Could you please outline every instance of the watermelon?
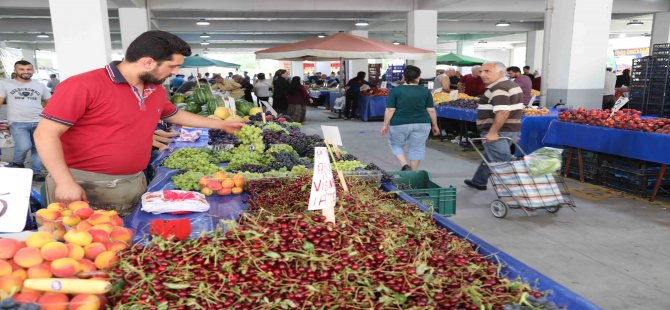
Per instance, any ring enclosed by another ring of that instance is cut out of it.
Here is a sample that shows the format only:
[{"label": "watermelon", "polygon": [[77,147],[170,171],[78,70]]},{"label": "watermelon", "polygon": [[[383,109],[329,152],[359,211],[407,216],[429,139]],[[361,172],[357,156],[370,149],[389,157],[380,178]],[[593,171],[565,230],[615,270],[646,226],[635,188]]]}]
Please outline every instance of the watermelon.
[{"label": "watermelon", "polygon": [[184,109],[185,111],[197,114],[201,112],[202,110],[202,108],[200,104],[194,101],[189,101],[185,103],[185,107]]},{"label": "watermelon", "polygon": [[196,87],[192,94],[194,99],[195,99],[195,102],[201,105],[206,105],[208,104],[210,100],[214,98],[212,93],[209,87],[201,85],[201,86]]},{"label": "watermelon", "polygon": [[212,115],[218,106],[218,100],[215,98],[211,98],[207,103],[207,111]]},{"label": "watermelon", "polygon": [[236,107],[237,110],[243,114],[242,116],[248,115],[250,110],[255,106],[254,104],[243,99],[239,99],[235,101]]}]

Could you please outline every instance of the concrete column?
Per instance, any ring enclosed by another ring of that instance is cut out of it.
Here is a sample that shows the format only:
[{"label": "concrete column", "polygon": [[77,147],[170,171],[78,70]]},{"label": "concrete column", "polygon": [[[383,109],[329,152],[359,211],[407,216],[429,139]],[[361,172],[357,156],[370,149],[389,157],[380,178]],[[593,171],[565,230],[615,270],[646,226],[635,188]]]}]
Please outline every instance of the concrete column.
[{"label": "concrete column", "polygon": [[35,51],[34,49],[22,48],[21,51],[23,60],[29,61],[33,66],[36,73],[38,69]]},{"label": "concrete column", "polygon": [[474,47],[475,43],[474,41],[457,41],[457,54],[472,56],[475,56],[475,51]]},{"label": "concrete column", "polygon": [[536,69],[542,68],[543,43],[544,41],[544,30],[538,30],[536,31],[531,31],[527,32],[526,50],[525,65],[530,66],[530,71],[532,72]]},{"label": "concrete column", "polygon": [[560,101],[574,107],[601,108],[603,94],[610,24],[613,0],[592,0],[588,1],[574,0],[548,0],[548,4],[545,19],[545,35],[548,41],[544,48],[547,57],[543,63],[542,82],[547,83],[543,88],[546,92],[546,105],[552,106]]},{"label": "concrete column", "polygon": [[149,30],[150,27],[146,8],[118,8],[119,14],[120,28],[122,44],[122,47],[124,54],[131,42],[141,34]]},{"label": "concrete column", "polygon": [[304,72],[303,61],[291,61],[291,69],[289,73],[289,81],[294,76],[298,76],[302,78],[300,79],[304,79]]},{"label": "concrete column", "polygon": [[61,81],[71,76],[105,66],[111,60],[111,45],[107,7],[107,0],[49,0],[50,13],[58,62]]},{"label": "concrete column", "polygon": [[315,72],[320,72],[323,74],[329,75],[331,71],[330,66],[330,61],[318,61],[316,62],[315,63]]},{"label": "concrete column", "polygon": [[[347,81],[352,78],[356,76],[359,71],[368,72],[368,59],[361,59],[359,60],[351,60],[347,62],[347,75],[346,79]],[[355,30],[348,32],[351,34],[362,37],[368,37],[368,31],[364,30]],[[367,80],[367,75],[366,78]]]},{"label": "concrete column", "polygon": [[[407,31],[408,45],[413,47],[435,51],[437,48],[437,10],[416,10],[408,12]],[[436,74],[436,57],[425,60],[412,60],[408,61],[409,64],[414,65],[420,68],[422,73],[420,78],[433,78]]]},{"label": "concrete column", "polygon": [[670,43],[670,12],[661,12],[654,14],[652,29],[651,44],[652,50],[654,44]]}]

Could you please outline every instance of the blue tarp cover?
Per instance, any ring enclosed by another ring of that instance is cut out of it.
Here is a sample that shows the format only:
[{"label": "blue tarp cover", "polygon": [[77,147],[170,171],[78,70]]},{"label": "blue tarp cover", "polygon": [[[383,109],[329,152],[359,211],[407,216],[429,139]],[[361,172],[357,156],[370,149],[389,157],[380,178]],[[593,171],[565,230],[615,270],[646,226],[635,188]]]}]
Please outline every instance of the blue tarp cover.
[{"label": "blue tarp cover", "polygon": [[362,121],[367,121],[372,118],[383,118],[385,113],[386,106],[387,96],[362,96],[362,94],[359,98],[358,113],[360,116]]},{"label": "blue tarp cover", "polygon": [[476,122],[477,116],[477,110],[473,109],[466,109],[458,108],[447,106],[436,106],[435,108],[437,117],[447,118],[452,119],[465,121],[470,122]]}]

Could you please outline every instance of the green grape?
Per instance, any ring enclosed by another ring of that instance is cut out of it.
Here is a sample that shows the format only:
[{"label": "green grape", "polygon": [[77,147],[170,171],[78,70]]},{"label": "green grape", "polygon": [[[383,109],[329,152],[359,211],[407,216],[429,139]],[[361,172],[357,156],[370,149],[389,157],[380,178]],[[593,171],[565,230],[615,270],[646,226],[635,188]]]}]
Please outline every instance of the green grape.
[{"label": "green grape", "polygon": [[266,152],[267,154],[278,153],[284,151],[292,153],[298,156],[298,154],[290,145],[286,144],[278,144],[270,147]]},{"label": "green grape", "polygon": [[286,122],[284,123],[286,126],[298,128],[302,128],[302,124],[297,122]]},{"label": "green grape", "polygon": [[273,122],[269,122],[264,125],[263,128],[274,132],[286,132],[288,131],[278,124]]},{"label": "green grape", "polygon": [[359,161],[355,160],[353,161],[339,161],[334,163],[333,165],[333,169],[337,170],[346,171],[354,171],[359,168],[364,168],[367,166]]},{"label": "green grape", "polygon": [[260,142],[261,146],[263,141],[262,134],[262,129],[254,126],[243,126],[239,131],[234,134],[239,139],[242,144],[251,145]]},{"label": "green grape", "polygon": [[182,190],[195,191],[199,191],[200,187],[198,183],[200,178],[206,174],[198,172],[192,171],[188,171],[181,174],[176,175],[171,178],[174,184],[175,188]]}]

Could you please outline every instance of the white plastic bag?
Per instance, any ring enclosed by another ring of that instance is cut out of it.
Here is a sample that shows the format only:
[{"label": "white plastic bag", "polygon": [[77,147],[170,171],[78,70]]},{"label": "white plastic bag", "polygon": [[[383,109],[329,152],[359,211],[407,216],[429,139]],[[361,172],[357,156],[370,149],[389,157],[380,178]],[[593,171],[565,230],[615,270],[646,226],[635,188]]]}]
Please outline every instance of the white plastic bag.
[{"label": "white plastic bag", "polygon": [[11,148],[15,146],[15,144],[11,135],[9,131],[0,131],[0,148]]},{"label": "white plastic bag", "polygon": [[346,101],[346,97],[342,96],[344,97],[340,97],[335,100],[335,104],[333,108],[333,109],[338,110],[344,109],[343,108],[344,106]]},{"label": "white plastic bag", "polygon": [[549,174],[555,172],[561,168],[562,158],[562,149],[560,149],[549,147],[543,147],[524,157],[524,159],[529,168],[529,172],[533,177],[538,176]]},{"label": "white plastic bag", "polygon": [[142,195],[142,211],[148,212],[156,214],[165,213],[203,212],[208,211],[210,207],[203,194],[191,191],[171,190],[163,190],[165,191],[149,192]]}]

